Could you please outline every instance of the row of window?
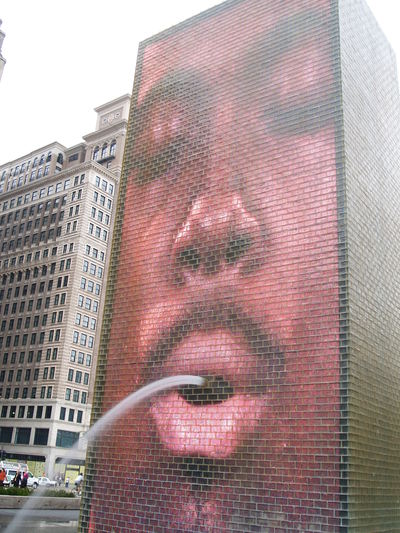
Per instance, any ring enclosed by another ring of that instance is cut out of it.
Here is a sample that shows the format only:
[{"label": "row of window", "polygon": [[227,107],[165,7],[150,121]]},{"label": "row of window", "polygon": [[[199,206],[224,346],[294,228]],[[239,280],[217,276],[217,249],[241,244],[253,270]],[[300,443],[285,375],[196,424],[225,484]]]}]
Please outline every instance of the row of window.
[{"label": "row of window", "polygon": [[94,263],[90,263],[86,260],[84,260],[83,263],[83,272],[89,272],[91,275],[96,276],[101,279],[103,277],[103,273],[104,271],[103,267],[98,266]]},{"label": "row of window", "polygon": [[[14,374],[14,369],[8,370],[7,382],[12,383],[15,375],[15,382],[22,382],[23,369],[17,369]],[[31,368],[27,368],[24,372],[24,381],[30,381],[32,377],[34,381],[38,381],[39,377],[40,369],[38,368],[33,369],[33,374]],[[42,377],[44,380],[51,379],[49,380],[55,379],[55,367],[44,367],[43,370]],[[0,370],[0,382],[5,382],[6,372],[5,370]]]},{"label": "row of window", "polygon": [[[37,289],[39,294],[43,293],[46,288],[46,282],[44,281],[37,283],[32,283],[29,289],[29,285],[23,285],[21,291],[21,286],[16,286],[13,291],[12,287],[9,288],[5,294],[6,299],[17,298],[21,295],[25,296],[28,294],[32,295],[36,294]],[[59,277],[57,280],[57,287],[67,286],[68,278],[65,285],[63,285],[63,277]],[[51,291],[53,289],[54,281],[52,278],[47,283],[47,291]],[[3,296],[0,300],[1,302],[4,296],[4,292],[3,291]],[[69,277],[65,276],[64,279]]]},{"label": "row of window", "polygon": [[[45,340],[45,332],[38,333],[34,332],[30,334],[30,340],[29,338],[29,334],[25,334],[21,335],[17,334],[13,336],[11,335],[5,337],[5,343],[4,341],[4,337],[0,335],[0,348],[2,348],[4,343],[5,348],[12,347],[18,347],[21,339],[21,346],[33,345],[38,344],[44,344]],[[61,338],[61,329],[51,329],[48,333],[48,342],[59,342]],[[93,348],[93,341],[90,346],[88,341],[88,346]],[[87,344],[82,344],[83,340],[80,345],[85,345]]]},{"label": "row of window", "polygon": [[98,203],[102,206],[110,210],[111,210],[112,206],[112,200],[108,198],[107,199],[104,195],[100,194],[96,191],[94,191],[93,199],[95,203]]},{"label": "row of window", "polygon": [[[42,199],[55,193],[61,192],[63,190],[62,183],[60,183],[55,186],[51,185],[25,194],[9,200],[4,201],[2,208],[3,212],[23,205],[35,202],[39,199]],[[26,208],[7,214],[7,222],[11,222],[13,220],[18,220],[20,215],[22,219],[28,216],[33,216],[39,213],[43,210],[48,211],[57,209],[60,204],[65,205],[67,201],[67,195],[63,195],[62,197],[58,197],[53,200],[44,201],[30,207],[27,215]],[[64,188],[69,188],[70,184],[69,184]]]},{"label": "row of window", "polygon": [[[36,359],[35,356],[35,351],[33,350],[28,351],[26,359],[28,363],[32,363],[35,359],[36,362],[40,362],[42,360],[43,350],[39,349],[36,353]],[[46,351],[45,358],[47,361],[52,360],[57,360],[58,352],[58,347],[49,347]],[[9,353],[5,352],[3,355],[3,361],[2,359],[4,365],[8,363],[13,364],[17,364],[17,352],[12,352],[9,360]],[[21,350],[18,357],[18,364],[24,364],[25,360],[26,352]]]},{"label": "row of window", "polygon": [[101,150],[99,146],[97,146],[94,148],[92,157],[94,161],[100,160],[100,161],[108,157],[114,157],[116,152],[116,142],[114,139],[109,146],[106,142],[101,148]]},{"label": "row of window", "polygon": [[95,236],[95,237],[107,242],[108,235],[108,231],[96,225],[96,227],[93,223],[89,223],[88,233]]},{"label": "row of window", "polygon": [[[1,418],[17,418],[21,419],[25,418],[30,419],[36,418],[37,419],[50,419],[52,415],[52,406],[35,406],[23,406],[18,406],[18,413],[17,410],[17,406],[2,406],[0,414]],[[60,407],[59,419],[64,421],[66,419],[70,422],[82,423],[83,419],[83,411],[72,408],[68,408],[68,418],[67,415],[67,407]],[[14,442],[16,444],[29,444],[31,428],[16,428],[16,434]],[[26,430],[24,442],[21,442],[22,439],[17,435],[21,429]],[[0,442],[8,442],[3,440],[0,439]]]},{"label": "row of window", "polygon": [[[47,248],[42,251],[39,250],[34,253],[27,253],[26,255],[22,255],[8,259],[3,260],[3,268],[5,269],[10,266],[12,267],[18,265],[25,263],[31,263],[33,259],[36,261],[40,260],[40,258],[45,259],[49,257],[49,249]],[[73,252],[74,248],[74,243],[71,243],[63,245],[62,253],[64,254]],[[55,245],[51,250],[51,256],[56,256],[58,249]],[[1,259],[0,262],[1,265]]]},{"label": "row of window", "polygon": [[[50,185],[19,196],[10,200],[4,200],[2,207],[2,211],[15,208],[21,205],[30,203],[55,193],[68,190],[72,186],[76,186],[84,183],[85,174],[75,177],[73,182],[71,178],[68,178],[55,184]],[[32,179],[32,174],[30,180],[39,178],[36,173]],[[63,196],[63,203],[66,204],[66,196]],[[19,186],[16,181],[16,186]]]},{"label": "row of window", "polygon": [[[83,413],[84,412],[80,410],[76,410],[72,408],[68,408],[68,416],[67,420],[70,422],[75,422],[75,410],[76,412],[76,422],[78,423],[82,423]],[[60,420],[66,420],[67,407],[61,407],[60,410],[60,414],[59,416]]]},{"label": "row of window", "polygon": [[[17,330],[24,329],[28,329],[31,327],[36,328],[42,326],[46,326],[48,321],[48,313],[41,315],[35,315],[34,317],[28,316],[24,318],[20,316],[18,319],[10,318],[8,322],[5,318],[1,322],[0,331],[4,331],[7,329],[11,332],[14,328]],[[63,319],[63,310],[52,312],[51,317],[51,324],[62,323]]]},{"label": "row of window", "polygon": [[77,403],[86,404],[87,402],[88,397],[88,393],[85,391],[75,390],[77,389],[66,388],[65,396],[65,400],[70,401]]},{"label": "row of window", "polygon": [[[22,286],[10,287],[6,291],[3,289],[0,290],[0,301],[4,300],[4,295],[8,299],[17,298],[21,295],[26,296],[27,294],[34,295],[37,291],[39,294],[44,292],[46,288],[46,283],[47,282],[43,281],[38,283],[32,282],[30,285],[26,284]],[[68,285],[69,275],[57,277],[56,286],[58,288],[67,287]],[[47,291],[52,291],[55,279],[50,279],[47,283]]]},{"label": "row of window", "polygon": [[56,228],[47,228],[39,233],[27,234],[24,238],[20,237],[3,242],[1,248],[2,252],[12,251],[20,249],[24,247],[31,247],[36,245],[40,243],[45,243],[54,239],[61,236],[62,229],[60,225]]},{"label": "row of window", "polygon": [[80,288],[89,292],[99,295],[101,291],[101,286],[100,284],[86,278],[87,277],[82,277],[81,280],[80,284]]},{"label": "row of window", "polygon": [[[31,160],[27,160],[29,161],[24,162],[20,165],[16,165],[15,169],[11,166],[9,176],[17,176],[18,174],[22,174],[29,170],[31,164]],[[32,163],[32,168],[43,165],[45,163],[50,163],[51,159],[52,152],[50,150],[47,154],[42,154],[40,157],[38,156],[35,157]],[[1,181],[4,181],[7,175],[7,170],[3,170],[1,178]]]},{"label": "row of window", "polygon": [[[6,400],[11,398],[16,399],[20,398],[24,399],[28,398],[28,391],[29,393],[28,387],[23,387],[22,390],[18,387],[15,387],[11,395],[11,387],[6,387],[4,397]],[[31,389],[30,399],[35,399],[40,391],[40,399],[46,399],[44,398],[50,399],[52,398],[53,390],[53,386],[42,386],[39,392],[37,387],[33,386]],[[0,387],[0,397],[4,396],[3,395],[3,387]]]},{"label": "row of window", "polygon": [[[7,281],[11,284],[15,282],[19,282],[24,279],[26,281],[30,279],[32,274],[32,278],[37,278],[40,276],[45,276],[49,273],[54,274],[56,270],[56,262],[53,262],[49,265],[45,264],[40,267],[36,266],[32,268],[28,268],[24,270],[20,270],[17,272],[11,272],[8,274],[3,274],[2,279],[2,286],[6,285]],[[60,271],[64,270],[68,270],[71,266],[71,259],[68,259],[66,263],[64,259],[60,263]],[[0,299],[2,298],[1,291],[0,292]]]},{"label": "row of window", "polygon": [[78,344],[85,347],[86,346],[89,348],[93,348],[94,344],[94,337],[85,333],[81,333],[75,330],[73,332],[73,342],[74,344]]},{"label": "row of window", "polygon": [[57,212],[60,206],[66,206],[67,197],[65,196],[61,197],[59,196],[51,200],[44,202],[40,202],[34,205],[17,210],[6,215],[1,215],[0,220],[0,227],[6,224],[9,225],[15,222],[22,221],[32,218],[36,219],[41,217],[43,212],[45,216],[56,214],[52,211]]},{"label": "row of window", "polygon": [[96,319],[88,316],[86,315],[81,315],[81,313],[76,313],[75,322],[76,325],[79,325],[85,328],[90,328],[88,329],[95,330],[96,328]]},{"label": "row of window", "polygon": [[70,361],[75,363],[82,364],[82,365],[86,362],[86,366],[91,367],[92,355],[87,353],[85,358],[85,353],[78,351],[78,352],[74,349],[72,349],[70,355]]},{"label": "row of window", "polygon": [[109,215],[101,210],[94,207],[92,207],[91,212],[91,217],[98,220],[98,221],[107,225],[109,225],[110,219],[110,215]]},{"label": "row of window", "polygon": [[[11,443],[23,445],[30,445],[32,428],[15,428],[15,435],[13,440],[13,427],[0,427],[0,443]],[[56,447],[62,447],[69,448],[73,447],[77,440],[79,440],[79,432],[73,432],[62,430],[57,430]],[[46,446],[48,442],[49,429],[45,428],[36,428],[32,445]],[[76,423],[82,423],[83,411],[77,410]],[[74,421],[75,415],[74,409],[70,409],[68,415],[68,421]]]},{"label": "row of window", "polygon": [[102,179],[98,176],[95,177],[95,182],[96,186],[100,188],[105,192],[111,195],[112,197],[114,194],[114,185],[110,182],[105,179]]},{"label": "row of window", "polygon": [[68,371],[68,373],[67,380],[71,382],[75,381],[75,383],[79,384],[83,383],[84,385],[88,385],[89,383],[89,373],[80,371],[81,370],[75,370],[71,368]]},{"label": "row of window", "polygon": [[99,303],[97,300],[93,300],[89,297],[85,297],[82,295],[78,295],[78,306],[82,308],[84,307],[87,310],[92,311],[95,313],[99,312],[98,311],[98,307]]},{"label": "row of window", "polygon": [[[2,310],[2,304],[0,304],[0,313],[3,309],[3,315],[6,316],[10,313],[11,314],[22,313],[25,311],[25,307],[26,301],[22,299],[18,307],[18,302],[14,302],[13,304],[6,303]],[[36,305],[34,307],[34,299],[28,300],[27,311],[32,311],[35,307],[35,310],[40,310],[42,307],[43,299],[39,297],[36,301]],[[61,305],[65,304],[66,298],[66,293],[57,293],[54,298],[54,306]],[[48,309],[50,306],[50,297],[47,297],[44,302],[44,309]],[[47,314],[45,314],[42,319],[46,321],[43,325],[47,324]],[[53,312],[52,319],[52,323],[54,323],[53,320],[54,314]]]},{"label": "row of window", "polygon": [[[46,446],[48,442],[49,430],[48,428],[35,428],[35,433],[33,441],[33,445]],[[31,432],[31,428],[16,428],[14,443],[19,444],[29,444]],[[13,427],[8,427],[4,426],[0,428],[0,443],[12,443]]]},{"label": "row of window", "polygon": [[74,216],[78,216],[79,214],[80,208],[80,204],[75,204],[77,205],[73,206],[70,207],[68,216],[70,217]]},{"label": "row of window", "polygon": [[[13,314],[17,313],[18,303],[17,301],[12,304],[6,303],[2,311],[2,304],[0,304],[0,312],[3,311],[3,315],[7,316],[9,312]],[[39,311],[42,307],[43,299],[39,297],[36,301],[35,309]],[[27,310],[31,312],[34,308],[34,300],[30,299],[32,300],[28,300]],[[25,299],[19,303],[19,312],[25,312]],[[46,297],[44,301],[44,309],[48,309],[50,306],[50,297]]]},{"label": "row of window", "polygon": [[65,231],[65,234],[70,234],[68,233],[73,232],[77,231],[77,225],[78,221],[76,220],[72,222],[74,223],[69,222],[67,223]]},{"label": "row of window", "polygon": [[[17,407],[16,405],[3,405],[1,409],[1,418],[4,418],[8,417],[13,418],[36,418],[40,419],[44,417],[48,419],[51,418],[52,410],[52,406],[40,406],[42,405],[35,406],[31,405],[29,406],[25,406],[21,405]],[[36,412],[34,411],[36,406]]]},{"label": "row of window", "polygon": [[86,243],[85,250],[86,255],[90,256],[90,254],[93,258],[98,259],[103,262],[104,262],[105,258],[105,252],[101,250],[100,251],[96,248],[91,246],[87,244]]}]

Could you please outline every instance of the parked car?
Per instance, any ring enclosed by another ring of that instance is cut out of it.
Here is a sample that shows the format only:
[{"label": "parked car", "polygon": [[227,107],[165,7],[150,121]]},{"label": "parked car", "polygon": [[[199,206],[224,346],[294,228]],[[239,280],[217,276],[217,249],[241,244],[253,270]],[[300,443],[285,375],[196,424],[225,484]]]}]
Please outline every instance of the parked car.
[{"label": "parked car", "polygon": [[37,488],[39,485],[39,478],[34,476],[31,472],[28,472],[29,478],[28,476],[27,486],[30,487]]},{"label": "parked car", "polygon": [[[56,481],[53,481],[46,477],[38,477],[37,480],[37,486],[44,487],[56,487]],[[34,487],[34,484],[33,485]]]}]

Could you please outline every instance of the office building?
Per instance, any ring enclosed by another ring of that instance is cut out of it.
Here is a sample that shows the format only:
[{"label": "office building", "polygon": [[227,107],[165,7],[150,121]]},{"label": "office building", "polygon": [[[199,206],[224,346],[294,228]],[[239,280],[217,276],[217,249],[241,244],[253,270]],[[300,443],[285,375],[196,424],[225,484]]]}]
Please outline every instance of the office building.
[{"label": "office building", "polygon": [[[89,427],[98,343],[109,253],[112,238],[114,213],[117,195],[130,99],[128,94],[95,108],[97,115],[96,131],[84,136],[82,143],[68,148],[57,142],[51,143],[13,161],[0,165],[0,444],[3,454],[9,458],[43,462],[43,470],[51,477],[69,449]],[[84,463],[84,449],[78,449],[69,462]]]}]

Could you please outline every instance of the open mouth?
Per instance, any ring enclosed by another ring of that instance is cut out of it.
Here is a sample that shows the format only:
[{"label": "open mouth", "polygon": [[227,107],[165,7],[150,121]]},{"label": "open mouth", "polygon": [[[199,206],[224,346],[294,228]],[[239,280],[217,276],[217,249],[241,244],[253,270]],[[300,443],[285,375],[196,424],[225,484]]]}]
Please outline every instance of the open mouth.
[{"label": "open mouth", "polygon": [[187,403],[195,405],[206,405],[217,404],[225,401],[234,395],[234,387],[222,376],[203,376],[206,381],[204,385],[200,387],[199,386],[191,385],[185,386],[178,389],[179,394]]},{"label": "open mouth", "polygon": [[189,456],[194,455],[212,458],[228,458],[253,434],[261,419],[268,419],[268,412],[272,412],[272,402],[275,388],[282,378],[283,364],[283,353],[256,324],[234,309],[216,308],[195,309],[187,318],[181,320],[166,332],[148,357],[150,379],[178,374],[200,375],[207,379],[202,387],[185,386],[165,393],[152,400],[151,414],[155,422],[159,437],[164,446],[175,455]]}]

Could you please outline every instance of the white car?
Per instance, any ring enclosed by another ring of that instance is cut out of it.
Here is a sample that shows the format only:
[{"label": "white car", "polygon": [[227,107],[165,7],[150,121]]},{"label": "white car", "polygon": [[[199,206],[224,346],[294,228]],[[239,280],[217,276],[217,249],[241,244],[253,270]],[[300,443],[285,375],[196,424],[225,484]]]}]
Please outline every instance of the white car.
[{"label": "white car", "polygon": [[[44,487],[56,487],[56,482],[49,479],[50,478],[44,477],[38,477],[36,483],[35,481],[31,482],[31,487],[32,485],[35,489],[37,486]],[[29,480],[28,481],[28,485],[30,485]]]},{"label": "white car", "polygon": [[29,487],[37,488],[39,484],[38,477],[36,477],[30,472],[28,472],[29,478],[28,476],[27,485]]}]

